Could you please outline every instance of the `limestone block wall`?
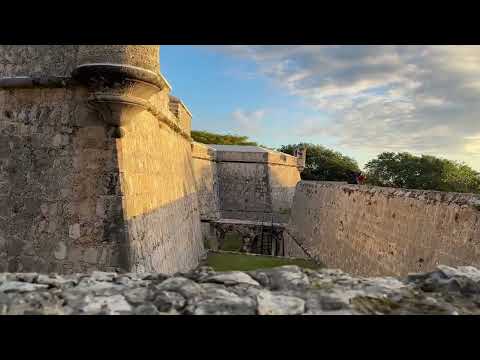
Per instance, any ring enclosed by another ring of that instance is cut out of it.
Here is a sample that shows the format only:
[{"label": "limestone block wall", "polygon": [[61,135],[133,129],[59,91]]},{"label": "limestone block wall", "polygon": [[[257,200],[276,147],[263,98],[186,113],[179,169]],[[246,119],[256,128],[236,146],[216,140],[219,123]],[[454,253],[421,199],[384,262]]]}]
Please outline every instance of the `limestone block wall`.
[{"label": "limestone block wall", "polygon": [[0,77],[29,76],[37,77],[56,76],[68,77],[78,64],[78,53],[81,46],[78,45],[1,45],[0,50]]},{"label": "limestone block wall", "polygon": [[164,273],[170,273],[195,267],[202,252],[201,234],[198,203],[191,161],[191,147],[189,141],[175,133],[170,127],[160,124],[154,116],[147,112],[141,118],[124,126],[125,134],[118,143],[120,170],[124,200],[124,212],[127,223],[130,251],[130,265],[134,271],[160,271]]},{"label": "limestone block wall", "polygon": [[168,273],[187,270],[195,266],[203,252],[199,216],[192,165],[189,130],[181,126],[181,120],[171,113],[169,103],[169,86],[159,73],[158,46],[97,45],[93,46],[0,46],[0,271],[75,272],[121,268],[134,271],[158,271]]},{"label": "limestone block wall", "polygon": [[97,120],[96,114],[83,105],[84,90],[59,88],[55,89],[42,89],[0,90],[0,271],[77,272],[122,267],[123,257],[122,248],[125,238],[125,230],[123,226],[122,201],[116,154],[116,140],[112,132]]},{"label": "limestone block wall", "polygon": [[265,214],[271,212],[271,195],[269,183],[269,176],[268,165],[264,163],[244,162],[218,162],[219,194],[222,218],[249,220],[257,220],[262,218]]},{"label": "limestone block wall", "polygon": [[195,178],[196,188],[199,205],[200,216],[202,220],[215,220],[220,218],[220,209],[216,155],[214,149],[200,143],[194,142],[192,144],[192,162],[194,178]]},{"label": "limestone block wall", "polygon": [[220,200],[222,217],[249,220],[261,220],[279,222],[287,222],[288,220],[297,182],[300,180],[300,173],[297,166],[297,159],[289,155],[271,151],[266,151],[262,153],[236,152],[217,152],[218,165]]},{"label": "limestone block wall", "polygon": [[211,220],[220,218],[262,221],[287,222],[295,190],[295,185],[300,179],[300,175],[297,165],[297,158],[286,154],[266,150],[259,147],[254,147],[207,145],[196,143],[192,143],[192,151],[194,172],[197,184],[197,190],[202,220]]},{"label": "limestone block wall", "polygon": [[269,173],[269,184],[272,202],[272,212],[275,213],[275,218],[276,222],[288,222],[295,192],[295,188],[300,179],[300,172],[297,166],[297,161],[295,157],[277,153],[269,153],[269,165],[268,169]]},{"label": "limestone block wall", "polygon": [[175,116],[178,120],[180,127],[185,131],[189,133],[191,132],[191,124],[192,114],[182,101],[177,98],[173,96],[169,96],[169,109]]},{"label": "limestone block wall", "polygon": [[292,239],[293,236],[305,250],[329,267],[339,268],[359,275],[404,275],[410,272],[433,270],[437,264],[456,265],[480,265],[480,213],[478,209],[480,199],[478,195],[374,187],[302,181],[297,186],[290,221],[285,235],[287,256],[297,256],[301,254],[299,247]]}]

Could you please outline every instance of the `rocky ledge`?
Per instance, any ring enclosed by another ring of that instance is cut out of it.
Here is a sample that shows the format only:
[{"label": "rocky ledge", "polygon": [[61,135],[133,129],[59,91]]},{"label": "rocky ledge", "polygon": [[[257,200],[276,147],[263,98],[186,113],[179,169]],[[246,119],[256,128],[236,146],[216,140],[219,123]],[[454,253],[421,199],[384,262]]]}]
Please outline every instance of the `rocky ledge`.
[{"label": "rocky ledge", "polygon": [[174,315],[178,314],[207,315],[253,315],[378,314],[480,314],[480,271],[472,267],[457,267],[438,266],[437,270],[429,273],[413,274],[403,279],[388,277],[367,278],[351,276],[339,270],[324,269],[315,271],[292,266],[284,266],[279,268],[246,272],[214,272],[211,268],[203,267],[189,273],[168,276],[150,273],[116,273],[98,272],[60,276],[31,273],[0,273],[0,314],[103,314]]}]

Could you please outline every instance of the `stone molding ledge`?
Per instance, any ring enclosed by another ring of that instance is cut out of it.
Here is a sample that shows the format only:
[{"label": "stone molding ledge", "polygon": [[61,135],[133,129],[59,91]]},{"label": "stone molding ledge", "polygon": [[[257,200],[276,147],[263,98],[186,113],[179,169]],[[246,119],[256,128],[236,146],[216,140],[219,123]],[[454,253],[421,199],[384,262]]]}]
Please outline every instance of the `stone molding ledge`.
[{"label": "stone molding ledge", "polygon": [[134,66],[103,63],[95,64],[82,64],[73,71],[72,75],[75,80],[85,85],[91,91],[87,101],[99,112],[102,119],[108,124],[121,127],[133,119],[135,115],[143,111],[148,111],[159,120],[191,142],[191,136],[181,128],[175,121],[151,104],[149,100],[154,94],[167,87],[170,92],[171,87],[163,77],[155,72]]},{"label": "stone molding ledge", "polygon": [[95,80],[102,79],[105,81],[113,81],[113,82],[127,79],[144,82],[155,86],[160,90],[166,87],[171,91],[171,87],[167,81],[161,75],[150,70],[130,65],[105,63],[88,63],[80,65],[73,70],[72,77],[83,83]]},{"label": "stone molding ledge", "polygon": [[[110,93],[104,89],[103,91],[92,91],[87,100],[99,111],[103,120],[115,126],[120,126],[126,120],[136,111],[148,111],[160,121],[189,141],[192,141],[190,134],[185,131],[178,125],[176,120],[173,116],[169,116],[160,111],[147,100],[141,97],[132,95],[123,95],[118,90],[112,90]],[[19,89],[48,88],[64,88],[80,84],[86,80],[83,68],[72,77],[49,76],[43,77],[20,76],[0,78],[0,89],[8,90]],[[171,90],[171,88],[167,81],[160,75],[155,78],[151,77],[152,71],[146,70],[142,80],[137,80],[136,82],[139,88],[143,85],[146,87],[157,87],[152,94],[163,89],[156,85],[164,86]],[[125,66],[117,66],[115,70],[109,72],[111,76],[118,76],[122,71],[126,75],[137,75],[141,74],[140,68]],[[114,105],[113,107],[108,105],[116,104],[124,113],[120,115]],[[154,85],[143,80],[154,80]],[[133,85],[136,81],[130,78],[129,80]],[[131,112],[126,112],[124,108],[129,108]],[[97,77],[102,73],[96,72]],[[78,74],[82,80],[79,81]],[[122,116],[119,120],[118,116]]]}]

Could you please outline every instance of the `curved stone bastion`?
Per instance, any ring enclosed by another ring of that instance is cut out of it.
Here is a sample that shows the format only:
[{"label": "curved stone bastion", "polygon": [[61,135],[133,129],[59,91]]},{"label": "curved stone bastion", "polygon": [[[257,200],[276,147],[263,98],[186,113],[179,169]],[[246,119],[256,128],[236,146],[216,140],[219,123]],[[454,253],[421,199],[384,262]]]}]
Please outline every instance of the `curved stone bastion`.
[{"label": "curved stone bastion", "polygon": [[191,114],[180,100],[170,96],[171,87],[160,73],[159,46],[115,45],[9,46],[0,46],[0,271],[25,271],[69,273],[95,270],[158,271],[167,274],[191,269],[198,265],[203,252],[198,205],[191,161]]}]

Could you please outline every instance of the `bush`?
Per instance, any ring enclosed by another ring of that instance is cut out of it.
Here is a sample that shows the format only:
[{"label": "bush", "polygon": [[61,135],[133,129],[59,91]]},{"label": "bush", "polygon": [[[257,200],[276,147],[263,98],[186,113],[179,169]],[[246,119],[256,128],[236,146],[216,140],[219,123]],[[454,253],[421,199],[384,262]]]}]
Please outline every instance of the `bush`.
[{"label": "bush", "polygon": [[465,164],[449,160],[426,155],[416,156],[406,152],[400,153],[384,152],[375,159],[368,162],[365,166],[367,178],[367,183],[374,185],[382,186],[406,188],[458,192],[463,192],[480,193],[480,174]]},{"label": "bush", "polygon": [[306,180],[327,181],[350,181],[352,178],[352,172],[360,172],[357,162],[355,160],[336,151],[331,150],[320,145],[308,144],[294,144],[292,145],[285,145],[279,148],[278,151],[293,155],[297,148],[305,146],[307,150],[305,170],[301,174],[302,179]]}]

